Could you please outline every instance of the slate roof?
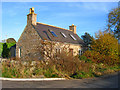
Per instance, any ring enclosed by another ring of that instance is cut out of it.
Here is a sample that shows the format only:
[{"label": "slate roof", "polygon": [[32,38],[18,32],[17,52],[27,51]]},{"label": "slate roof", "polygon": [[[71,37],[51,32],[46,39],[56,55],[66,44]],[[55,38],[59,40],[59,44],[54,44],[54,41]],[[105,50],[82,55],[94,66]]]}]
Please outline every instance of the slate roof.
[{"label": "slate roof", "polygon": [[[83,42],[81,38],[76,34],[75,34],[71,31],[66,29],[54,26],[41,23],[37,22],[37,25],[34,25],[35,30],[37,31],[40,37],[44,40],[48,40],[52,41],[63,42],[75,44],[83,44]],[[49,30],[51,30],[58,36],[56,37],[53,35],[52,34]],[[76,39],[76,40],[73,39],[70,35],[70,34],[74,36]],[[61,33],[61,32],[65,34],[67,37],[65,38]]]}]

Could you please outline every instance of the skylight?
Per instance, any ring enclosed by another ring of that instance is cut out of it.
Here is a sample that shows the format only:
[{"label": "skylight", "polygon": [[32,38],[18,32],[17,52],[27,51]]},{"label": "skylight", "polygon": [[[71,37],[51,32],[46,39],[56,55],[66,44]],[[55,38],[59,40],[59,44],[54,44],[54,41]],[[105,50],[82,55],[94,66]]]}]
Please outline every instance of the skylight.
[{"label": "skylight", "polygon": [[77,40],[76,39],[73,35],[70,34],[70,36],[71,36],[73,40]]},{"label": "skylight", "polygon": [[57,36],[54,31],[50,30],[49,30],[53,36],[57,37]]},{"label": "skylight", "polygon": [[63,33],[61,31],[61,34],[64,35],[62,36],[66,38],[67,36]]}]

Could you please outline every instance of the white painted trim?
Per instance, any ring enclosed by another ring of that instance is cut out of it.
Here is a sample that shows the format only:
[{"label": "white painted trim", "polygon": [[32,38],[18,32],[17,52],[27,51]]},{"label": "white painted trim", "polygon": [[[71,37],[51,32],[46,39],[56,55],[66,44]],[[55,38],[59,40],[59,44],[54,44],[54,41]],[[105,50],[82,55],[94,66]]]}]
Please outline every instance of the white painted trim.
[{"label": "white painted trim", "polygon": [[19,53],[19,59],[21,56],[21,48],[19,46],[18,55]]},{"label": "white painted trim", "polygon": [[4,80],[13,81],[44,81],[57,80],[67,80],[64,78],[28,78],[30,79],[26,78],[8,78],[0,77],[0,80]]}]

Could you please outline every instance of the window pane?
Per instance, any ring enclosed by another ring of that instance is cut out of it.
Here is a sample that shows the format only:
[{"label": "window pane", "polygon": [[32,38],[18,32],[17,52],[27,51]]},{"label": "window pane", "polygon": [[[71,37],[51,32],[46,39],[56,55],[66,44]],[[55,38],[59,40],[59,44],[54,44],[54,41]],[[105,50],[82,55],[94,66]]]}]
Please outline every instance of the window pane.
[{"label": "window pane", "polygon": [[76,39],[73,35],[70,34],[70,36],[71,36],[73,40],[77,40]]},{"label": "window pane", "polygon": [[19,49],[19,57],[21,57],[21,46]]},{"label": "window pane", "polygon": [[61,31],[61,34],[64,35],[62,36],[66,38],[67,36],[63,33]]},{"label": "window pane", "polygon": [[53,36],[57,37],[57,36],[54,31],[48,29]]},{"label": "window pane", "polygon": [[73,49],[69,49],[69,53],[73,56]]},{"label": "window pane", "polygon": [[53,36],[57,37],[57,35],[52,31],[50,32],[54,35]]}]

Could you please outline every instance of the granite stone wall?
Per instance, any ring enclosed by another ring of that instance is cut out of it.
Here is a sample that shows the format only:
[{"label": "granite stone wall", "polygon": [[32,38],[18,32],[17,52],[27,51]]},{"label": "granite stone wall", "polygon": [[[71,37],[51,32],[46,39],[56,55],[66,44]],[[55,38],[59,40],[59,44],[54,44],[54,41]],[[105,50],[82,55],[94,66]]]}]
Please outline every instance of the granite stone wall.
[{"label": "granite stone wall", "polygon": [[[24,30],[19,39],[16,45],[16,57],[19,57],[27,60],[28,59],[32,57],[37,57],[35,56],[37,52],[36,52],[38,48],[38,47],[40,44],[41,39],[38,34],[35,30],[33,26],[31,25],[27,25]],[[20,54],[19,50],[21,47],[21,56],[18,55]]]}]

